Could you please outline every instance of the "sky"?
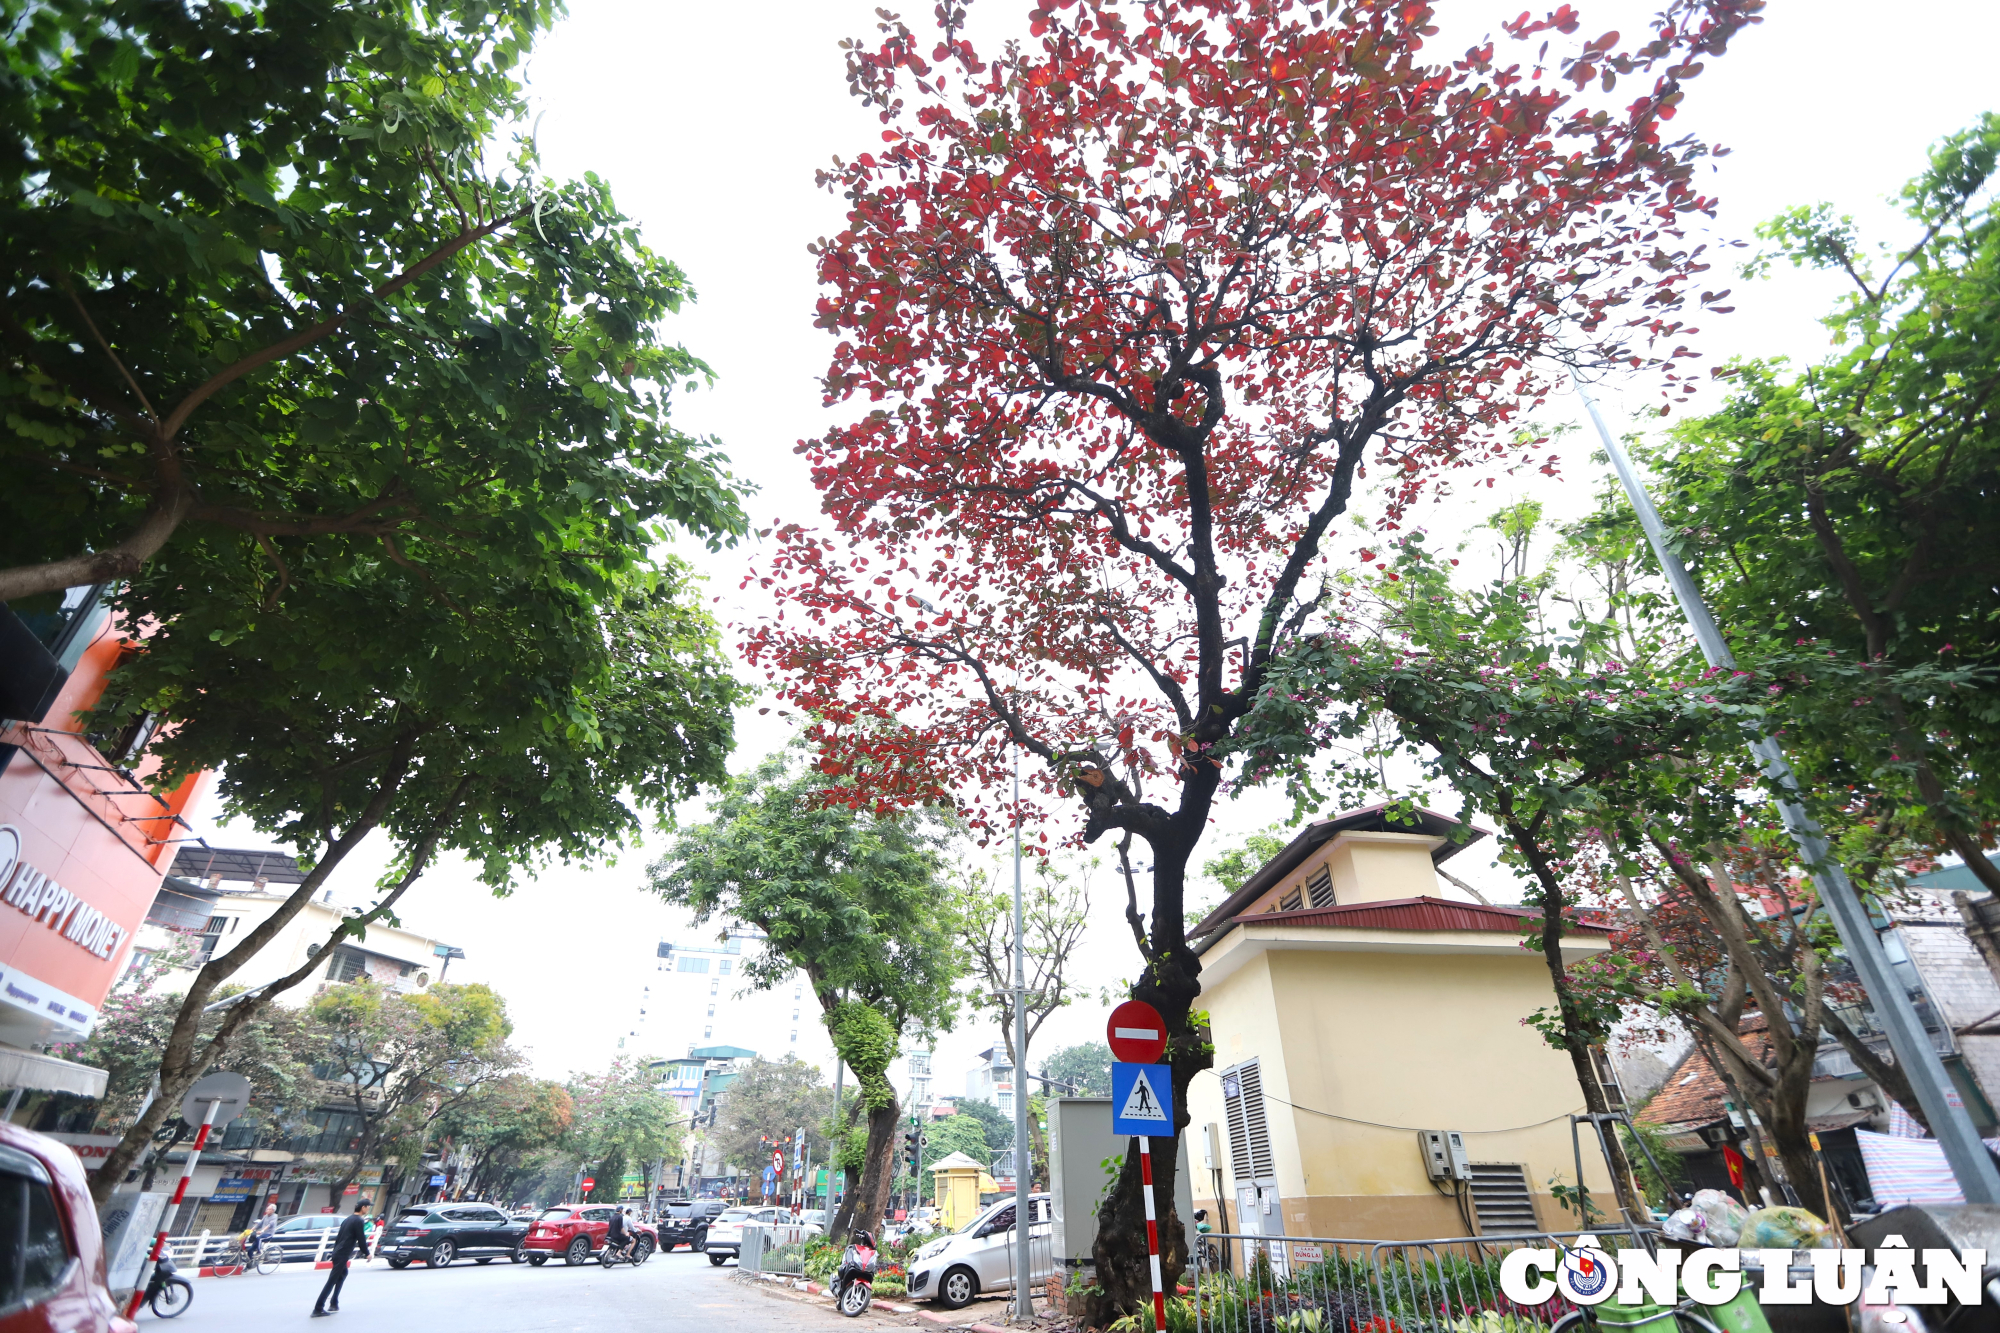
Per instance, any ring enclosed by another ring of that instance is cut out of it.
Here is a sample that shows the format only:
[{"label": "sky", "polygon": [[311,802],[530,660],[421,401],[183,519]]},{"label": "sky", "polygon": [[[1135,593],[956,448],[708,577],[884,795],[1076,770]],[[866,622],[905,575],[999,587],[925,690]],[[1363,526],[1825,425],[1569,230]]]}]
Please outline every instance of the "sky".
[{"label": "sky", "polygon": [[[715,369],[716,383],[677,404],[680,426],[721,440],[738,474],[759,488],[747,505],[755,523],[812,520],[818,505],[794,446],[830,424],[817,392],[831,342],[810,323],[816,288],[808,243],[840,228],[839,201],[816,188],[813,174],[837,153],[851,157],[876,142],[880,126],[848,97],[839,42],[875,36],[875,0],[775,0],[743,7],[676,0],[570,0],[570,14],[526,66],[546,170],[556,177],[602,176],[652,248],[682,265],[700,296],[667,330]],[[1706,168],[1703,189],[1721,200],[1708,237],[1718,250],[1717,277],[1749,252],[1723,249],[1784,208],[1824,200],[1855,216],[1866,237],[1894,240],[1909,233],[1886,200],[1919,168],[1928,145],[2000,103],[1990,60],[2000,45],[2000,7],[1987,0],[1906,0],[1892,9],[1848,0],[1771,0],[1765,18],[1695,79],[1675,126],[1730,149]],[[443,863],[405,898],[404,922],[466,950],[451,979],[492,983],[507,998],[520,1045],[543,1076],[602,1066],[615,1052],[616,1025],[662,937],[690,940],[702,932],[643,892],[645,866],[664,841],[659,835],[604,864],[551,871],[495,902],[464,865]],[[1705,318],[1692,345],[1712,364],[1747,355],[1816,359],[1828,346],[1818,319],[1838,293],[1825,276],[1784,271],[1757,282],[1734,281],[1736,313]],[[1095,995],[1137,970],[1115,877],[1101,869],[1092,879],[1092,923],[1079,983],[1089,994],[1049,1021],[1040,1049],[1101,1038],[1104,1009]],[[1507,478],[1482,504],[1537,497],[1559,518],[1587,505],[1598,480],[1581,432],[1565,441],[1561,476]],[[1519,4],[1440,0],[1434,55],[1456,52],[1520,11]],[[725,623],[744,623],[764,608],[736,587],[756,544],[712,557],[696,552]],[[1290,812],[1275,795],[1225,802],[1197,860]],[[951,1093],[996,1028],[970,1017],[938,1043],[938,1091]],[[1655,384],[1605,384],[1599,396],[1614,429],[1654,426]],[[1456,499],[1419,514],[1418,522],[1480,557],[1488,548],[1468,532],[1484,512]],[[789,733],[751,706],[738,720],[737,771],[785,744]],[[1460,854],[1449,867],[1501,902],[1520,896],[1481,843]],[[977,0],[973,38],[985,42],[1023,29],[1027,0]],[[1585,3],[1578,4],[1586,29],[1637,31],[1658,3]],[[334,878],[337,900],[362,903],[385,856],[371,843]],[[223,823],[212,806],[198,828],[219,846],[270,846],[256,831]],[[1574,400],[1558,399],[1540,413],[1549,422],[1579,417]]]}]

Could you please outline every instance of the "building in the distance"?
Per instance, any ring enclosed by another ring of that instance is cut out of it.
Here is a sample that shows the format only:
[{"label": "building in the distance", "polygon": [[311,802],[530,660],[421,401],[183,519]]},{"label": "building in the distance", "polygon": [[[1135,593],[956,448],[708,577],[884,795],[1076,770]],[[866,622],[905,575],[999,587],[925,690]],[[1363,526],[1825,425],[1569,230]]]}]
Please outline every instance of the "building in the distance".
[{"label": "building in the distance", "polygon": [[996,1042],[977,1053],[978,1063],[967,1075],[965,1097],[970,1100],[991,1102],[1003,1115],[1011,1116],[1013,1112],[1013,1071],[1006,1047],[1003,1043]]},{"label": "building in the distance", "polygon": [[778,983],[759,988],[746,977],[745,966],[759,957],[766,944],[759,932],[733,927],[722,940],[699,943],[659,942],[653,968],[646,973],[624,1016],[617,1047],[624,1053],[645,1058],[672,1059],[692,1056],[698,1048],[735,1047],[775,1061],[790,1055],[820,1067],[830,1079],[833,1071],[833,1050],[818,1004],[802,972],[793,971]]}]

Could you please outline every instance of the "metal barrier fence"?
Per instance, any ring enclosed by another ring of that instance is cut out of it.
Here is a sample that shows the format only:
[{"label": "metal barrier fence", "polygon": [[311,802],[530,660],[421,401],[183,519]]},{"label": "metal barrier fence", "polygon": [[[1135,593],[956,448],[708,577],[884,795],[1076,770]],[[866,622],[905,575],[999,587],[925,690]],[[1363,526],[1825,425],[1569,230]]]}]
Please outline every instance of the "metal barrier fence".
[{"label": "metal barrier fence", "polygon": [[1478,1333],[1534,1333],[1548,1329],[1575,1308],[1558,1296],[1539,1306],[1517,1306],[1505,1297],[1498,1283],[1501,1257],[1522,1246],[1556,1247],[1583,1235],[1593,1235],[1606,1249],[1652,1248],[1652,1234],[1636,1228],[1605,1227],[1588,1232],[1546,1233],[1391,1242],[1362,1239],[1212,1233],[1192,1236],[1191,1293],[1168,1304],[1168,1333]]},{"label": "metal barrier fence", "polygon": [[[1040,1295],[1045,1305],[1049,1302],[1046,1286],[1050,1277],[1059,1271],[1055,1263],[1053,1222],[1035,1222],[1030,1225],[1029,1242],[1031,1277],[1027,1293],[1026,1313],[1032,1314],[1036,1295]],[[1019,1245],[1016,1232],[1010,1227],[1006,1232],[995,1235],[1005,1237],[1005,1280],[1010,1291],[1014,1288],[1019,1262]]]}]

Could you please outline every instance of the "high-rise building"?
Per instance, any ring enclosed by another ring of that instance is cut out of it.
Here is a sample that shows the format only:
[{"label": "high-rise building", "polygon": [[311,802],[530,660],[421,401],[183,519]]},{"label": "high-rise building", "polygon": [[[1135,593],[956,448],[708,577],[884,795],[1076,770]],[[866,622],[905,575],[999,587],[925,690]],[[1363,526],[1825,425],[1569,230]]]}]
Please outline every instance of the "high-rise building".
[{"label": "high-rise building", "polygon": [[766,938],[756,931],[733,927],[722,940],[694,944],[660,941],[654,962],[629,1007],[618,1043],[624,1053],[647,1058],[681,1058],[699,1048],[730,1046],[752,1051],[765,1059],[778,1060],[789,1054],[821,1067],[830,1080],[833,1072],[833,1051],[818,1004],[802,972],[793,971],[778,983],[759,988],[746,977],[745,967],[762,955]]}]

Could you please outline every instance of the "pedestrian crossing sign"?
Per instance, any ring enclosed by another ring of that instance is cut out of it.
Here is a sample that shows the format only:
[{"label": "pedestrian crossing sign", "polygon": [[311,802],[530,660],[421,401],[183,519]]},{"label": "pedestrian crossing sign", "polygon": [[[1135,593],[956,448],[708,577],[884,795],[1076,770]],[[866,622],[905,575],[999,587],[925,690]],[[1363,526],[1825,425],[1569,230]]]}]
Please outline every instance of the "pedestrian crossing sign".
[{"label": "pedestrian crossing sign", "polygon": [[1140,1064],[1119,1062],[1111,1065],[1113,1133],[1151,1137],[1173,1137],[1175,1133],[1170,1068],[1163,1064]]}]

